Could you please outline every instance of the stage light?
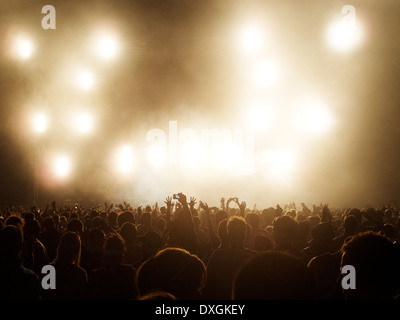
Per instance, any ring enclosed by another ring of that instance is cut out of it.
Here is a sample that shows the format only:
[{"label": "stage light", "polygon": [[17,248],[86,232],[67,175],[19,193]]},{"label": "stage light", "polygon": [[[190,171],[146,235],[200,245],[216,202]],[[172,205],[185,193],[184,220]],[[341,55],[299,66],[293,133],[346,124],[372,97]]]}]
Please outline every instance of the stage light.
[{"label": "stage light", "polygon": [[226,169],[230,170],[232,168],[236,161],[237,151],[236,153],[234,147],[233,143],[225,142],[221,142],[218,146],[214,151],[215,152],[214,157],[215,157],[214,161],[214,165],[220,169]]},{"label": "stage light", "polygon": [[199,152],[198,148],[199,148],[197,141],[187,141],[180,146],[179,151],[179,159],[181,164],[186,167],[193,168],[198,166],[199,162],[198,156]]},{"label": "stage light", "polygon": [[274,149],[270,150],[266,153],[265,162],[264,164],[269,176],[275,178],[283,178],[290,174],[294,168],[295,162],[295,152],[288,148],[284,148],[280,149]]},{"label": "stage light", "polygon": [[124,174],[131,173],[133,170],[133,160],[134,162],[133,150],[131,146],[127,145],[120,147],[116,155],[116,170],[120,173],[126,173]]},{"label": "stage light", "polygon": [[77,74],[77,84],[81,89],[85,90],[89,90],[93,88],[95,81],[94,76],[90,71],[84,70],[80,70]]},{"label": "stage light", "polygon": [[93,129],[94,123],[93,118],[90,114],[86,113],[82,113],[78,115],[76,121],[77,129],[80,133],[85,134],[86,134],[90,133]]},{"label": "stage light", "polygon": [[354,49],[360,45],[363,36],[361,27],[358,23],[354,22],[347,21],[346,19],[342,19],[342,20],[332,23],[328,28],[326,36],[327,41],[330,47],[339,52],[348,52]]},{"label": "stage light", "polygon": [[48,123],[48,120],[46,115],[44,114],[38,114],[33,117],[33,127],[34,131],[38,133],[42,133],[46,131]]},{"label": "stage light", "polygon": [[255,68],[254,77],[254,83],[258,86],[264,87],[272,85],[276,83],[278,79],[279,75],[279,69],[277,64],[272,61],[263,61]]},{"label": "stage light", "polygon": [[295,119],[294,119],[296,126],[299,130],[303,132],[307,132],[317,134],[321,134],[326,132],[330,130],[334,124],[334,118],[328,107],[323,103],[319,101],[311,100],[300,105],[299,105],[295,113],[294,112]]},{"label": "stage light", "polygon": [[272,122],[273,116],[272,108],[270,108],[270,106],[266,104],[255,105],[249,112],[248,115],[248,126],[252,129],[257,132],[261,132],[266,130],[270,126]]},{"label": "stage light", "polygon": [[253,53],[258,51],[262,47],[264,40],[263,35],[260,29],[256,26],[249,25],[240,30],[238,40],[238,44],[241,50],[248,53]]},{"label": "stage light", "polygon": [[94,49],[95,53],[100,59],[105,60],[110,60],[114,58],[115,58],[118,53],[119,49],[119,46],[116,37],[108,33],[103,33],[99,34],[95,37],[93,49]]},{"label": "stage light", "polygon": [[158,143],[154,143],[147,148],[146,158],[148,163],[152,166],[157,168],[165,164],[166,158],[166,148],[158,144]]},{"label": "stage light", "polygon": [[61,155],[54,159],[53,169],[56,177],[61,179],[65,178],[70,174],[71,170],[71,162],[69,158],[65,156]]},{"label": "stage light", "polygon": [[32,41],[27,38],[23,37],[17,37],[19,38],[15,39],[14,46],[14,52],[16,56],[22,59],[26,59],[30,58],[33,54],[34,50],[34,47]]}]

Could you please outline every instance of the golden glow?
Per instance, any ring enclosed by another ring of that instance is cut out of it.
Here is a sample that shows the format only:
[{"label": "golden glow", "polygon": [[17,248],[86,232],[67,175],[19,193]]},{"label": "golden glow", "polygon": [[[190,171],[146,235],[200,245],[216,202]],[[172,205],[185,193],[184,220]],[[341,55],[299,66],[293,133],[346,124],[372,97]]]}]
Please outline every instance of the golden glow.
[{"label": "golden glow", "polygon": [[71,170],[71,162],[69,158],[65,156],[61,155],[59,156],[57,156],[54,160],[53,167],[54,173],[57,178],[61,178],[61,179],[65,178],[70,174]]},{"label": "golden glow", "polygon": [[280,149],[271,149],[266,153],[265,162],[264,164],[269,176],[276,178],[283,179],[281,178],[286,178],[292,173],[295,168],[296,157],[293,149],[287,148],[282,148]]},{"label": "golden glow", "polygon": [[363,36],[362,29],[360,25],[355,22],[351,23],[344,19],[331,24],[328,29],[327,34],[327,40],[330,47],[337,51],[342,52],[348,52],[354,49],[359,46],[362,40]]},{"label": "golden glow", "polygon": [[166,151],[163,147],[156,143],[154,143],[148,147],[146,156],[147,158],[147,162],[152,166],[157,168],[161,166],[165,163],[166,159]]},{"label": "golden glow", "polygon": [[33,54],[34,50],[34,47],[32,41],[25,37],[20,36],[15,39],[14,42],[13,48],[14,54],[18,57],[22,59],[26,59],[30,58]]},{"label": "golden glow", "polygon": [[116,170],[120,173],[131,173],[133,170],[133,163],[134,159],[133,155],[133,151],[132,147],[128,145],[123,145],[125,146],[120,147],[116,155],[116,161],[115,166],[116,164]]},{"label": "golden glow", "polygon": [[311,133],[320,134],[324,133],[328,131],[333,127],[334,123],[334,118],[331,112],[327,106],[323,103],[315,100],[308,101],[310,102],[305,102],[298,107],[296,111],[294,120],[298,129],[302,131]]},{"label": "golden glow", "polygon": [[86,113],[82,113],[78,115],[76,121],[77,129],[80,133],[85,134],[87,134],[93,131],[94,123],[93,117],[90,114]]},{"label": "golden glow", "polygon": [[271,125],[273,114],[272,109],[271,107],[265,104],[261,104],[263,105],[257,105],[255,106],[249,111],[248,116],[248,124],[250,128],[256,131],[261,132],[266,130]]},{"label": "golden glow", "polygon": [[193,167],[197,167],[199,163],[198,158],[199,148],[198,150],[198,145],[197,141],[193,140],[190,140],[181,145],[179,149],[179,157],[180,163],[186,167],[193,168]]},{"label": "golden glow", "polygon": [[115,59],[119,52],[119,45],[117,40],[115,36],[110,33],[106,32],[102,32],[104,33],[99,33],[94,39],[93,44],[93,48],[94,52],[100,59],[105,60],[110,60]]},{"label": "golden glow", "polygon": [[276,83],[279,77],[279,69],[277,64],[272,61],[263,61],[255,68],[254,77],[254,81],[256,85],[261,86],[263,87],[272,85]]},{"label": "golden glow", "polygon": [[41,113],[37,114],[33,117],[33,127],[34,131],[38,133],[42,133],[46,131],[48,123],[48,120],[46,115]]},{"label": "golden glow", "polygon": [[86,70],[80,70],[77,74],[77,79],[76,77],[77,84],[80,88],[84,90],[88,90],[92,89],[95,83],[95,79],[93,74],[90,71]]},{"label": "golden glow", "polygon": [[252,53],[256,52],[261,49],[262,46],[264,41],[263,35],[261,31],[257,26],[250,25],[245,27],[240,31],[238,44],[241,50],[245,52]]}]

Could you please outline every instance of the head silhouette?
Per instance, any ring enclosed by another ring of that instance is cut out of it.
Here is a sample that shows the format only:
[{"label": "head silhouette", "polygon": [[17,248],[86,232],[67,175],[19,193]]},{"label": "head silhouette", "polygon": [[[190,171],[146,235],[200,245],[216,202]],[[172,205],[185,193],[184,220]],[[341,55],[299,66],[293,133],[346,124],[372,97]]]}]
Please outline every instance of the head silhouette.
[{"label": "head silhouette", "polygon": [[287,215],[276,217],[273,223],[273,232],[275,241],[278,246],[283,246],[292,245],[294,240],[298,233],[298,223],[291,217]]},{"label": "head silhouette", "polygon": [[345,243],[342,248],[342,256],[341,267],[348,265],[352,265],[356,271],[356,290],[344,290],[345,297],[350,300],[357,299],[393,299],[399,288],[400,280],[398,271],[400,266],[399,259],[399,250],[392,241],[385,236],[374,232],[369,231],[358,234]]},{"label": "head silhouette", "polygon": [[0,231],[0,259],[7,261],[13,261],[17,260],[22,249],[23,243],[23,237],[22,232],[20,228],[14,225],[5,225]]},{"label": "head silhouette", "polygon": [[180,300],[185,299],[198,299],[200,296],[200,292],[206,280],[206,269],[204,263],[196,256],[183,249],[177,248],[167,248],[158,252],[154,257],[149,259],[140,266],[137,272],[137,276],[136,280],[139,292],[141,296],[145,295],[156,290],[161,290],[171,294]]},{"label": "head silhouette", "polygon": [[239,247],[244,246],[244,242],[246,238],[247,234],[247,223],[246,223],[244,218],[237,216],[233,216],[231,217],[230,217],[227,223],[227,237],[229,242],[231,246]]},{"label": "head silhouette", "polygon": [[236,275],[233,285],[232,296],[233,300],[304,300],[313,299],[314,295],[314,288],[312,276],[310,272],[303,261],[287,253],[273,251],[269,251],[260,254],[243,265]]},{"label": "head silhouette", "polygon": [[125,251],[125,242],[121,235],[117,234],[119,233],[111,232],[107,237],[105,241],[104,250],[104,261],[106,265],[111,265],[118,264],[122,263],[124,257]]},{"label": "head silhouette", "polygon": [[59,243],[56,257],[54,261],[55,264],[65,264],[63,265],[73,264],[79,266],[80,262],[81,254],[81,240],[79,235],[75,232],[67,231],[62,236]]}]

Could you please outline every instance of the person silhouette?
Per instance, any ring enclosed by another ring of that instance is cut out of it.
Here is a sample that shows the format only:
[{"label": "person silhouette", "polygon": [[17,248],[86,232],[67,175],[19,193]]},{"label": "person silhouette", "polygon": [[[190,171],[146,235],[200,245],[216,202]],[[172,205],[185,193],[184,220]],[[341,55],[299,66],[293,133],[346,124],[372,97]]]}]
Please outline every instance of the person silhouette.
[{"label": "person silhouette", "polygon": [[41,290],[39,276],[33,271],[26,268],[22,265],[21,254],[23,243],[23,235],[20,227],[11,224],[9,225],[5,225],[0,231],[0,273],[1,277],[0,288],[0,299],[5,300],[41,300],[40,291]]},{"label": "person silhouette", "polygon": [[232,284],[235,274],[244,262],[245,262],[258,253],[245,247],[245,243],[247,235],[248,226],[244,218],[237,216],[231,216],[227,222],[227,237],[229,245],[226,247],[219,248],[213,251],[207,265],[207,279],[203,294],[206,299],[215,300],[227,300],[231,299]]},{"label": "person silhouette", "polygon": [[42,289],[42,296],[44,300],[78,300],[82,299],[87,285],[87,272],[80,266],[81,252],[81,238],[76,232],[68,231],[62,235],[59,243],[55,259],[49,264],[55,267],[56,275],[56,289],[54,290],[47,289],[47,290]]},{"label": "person silhouette", "polygon": [[136,269],[129,265],[123,263],[126,248],[125,246],[125,242],[120,234],[112,232],[106,238],[104,246],[104,258],[102,266],[90,272],[88,278],[88,285],[85,295],[86,299],[94,300],[126,300],[135,299],[137,296],[137,292],[135,282]]},{"label": "person silhouette", "polygon": [[168,247],[160,251],[153,257],[145,261],[138,269],[136,278],[136,282],[140,297],[144,296],[152,292],[160,290],[169,293],[178,300],[197,300],[201,298],[201,293],[206,277],[206,268],[202,260],[185,249]]},{"label": "person silhouette", "polygon": [[286,252],[274,251],[270,251],[261,253],[248,261],[241,267],[235,276],[232,289],[232,300],[312,300],[314,297],[314,285],[312,275],[303,261],[299,258]]}]

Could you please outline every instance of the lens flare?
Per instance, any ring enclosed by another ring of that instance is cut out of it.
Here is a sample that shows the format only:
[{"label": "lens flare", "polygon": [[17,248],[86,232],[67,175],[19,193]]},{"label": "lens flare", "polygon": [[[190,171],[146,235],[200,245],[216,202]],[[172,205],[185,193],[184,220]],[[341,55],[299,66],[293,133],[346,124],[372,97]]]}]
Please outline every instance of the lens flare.
[{"label": "lens flare", "polygon": [[71,172],[71,161],[67,156],[59,155],[61,156],[56,157],[54,161],[53,167],[54,173],[57,178],[63,179],[67,177]]},{"label": "lens flare", "polygon": [[38,114],[33,117],[33,127],[34,131],[38,133],[42,133],[46,131],[48,123],[48,120],[46,115],[44,114]]},{"label": "lens flare", "polygon": [[146,156],[148,164],[149,164],[154,167],[157,168],[165,164],[166,158],[166,148],[162,146],[157,143],[153,143],[155,144],[150,145],[147,150]]},{"label": "lens flare", "polygon": [[278,64],[272,61],[263,61],[255,68],[254,77],[254,81],[257,86],[266,87],[266,86],[270,86],[276,83],[279,77],[279,69]]},{"label": "lens flare", "polygon": [[254,106],[249,112],[248,115],[248,125],[249,127],[257,132],[262,132],[268,129],[272,123],[273,115],[272,108],[270,108],[270,106],[263,104]]},{"label": "lens flare", "polygon": [[179,159],[181,164],[186,167],[193,168],[198,166],[199,162],[198,156],[199,152],[199,146],[197,141],[193,140],[194,141],[188,141],[182,144],[179,149]]},{"label": "lens flare", "polygon": [[24,60],[29,58],[33,55],[34,51],[34,46],[31,40],[27,38],[23,37],[19,37],[15,39],[14,44],[14,54],[18,57]]},{"label": "lens flare", "polygon": [[238,44],[241,50],[248,53],[252,53],[256,52],[261,49],[262,46],[264,41],[262,32],[261,31],[257,26],[250,26],[252,25],[244,27],[241,31],[240,31],[238,39]]},{"label": "lens flare", "polygon": [[310,101],[304,103],[299,106],[294,114],[295,118],[294,120],[297,128],[301,131],[316,134],[322,134],[329,131],[333,127],[334,123],[334,119],[333,115],[329,109],[324,103],[316,101]]},{"label": "lens flare", "polygon": [[348,52],[358,47],[362,41],[363,36],[361,27],[357,22],[351,23],[345,20],[341,20],[331,24],[327,31],[327,41],[330,47],[339,52]]},{"label": "lens flare", "polygon": [[86,113],[82,113],[78,115],[76,121],[77,130],[82,134],[88,134],[93,131],[94,123],[93,117],[90,114]]},{"label": "lens flare", "polygon": [[78,72],[76,80],[77,80],[77,85],[82,89],[86,91],[91,89],[94,87],[95,81],[94,75],[89,71],[87,70],[82,70]]},{"label": "lens flare", "polygon": [[101,59],[106,61],[114,59],[117,55],[119,51],[119,45],[117,41],[116,37],[111,34],[106,33],[102,33],[102,34],[97,35],[95,39],[94,40],[94,44],[93,48],[96,55]]},{"label": "lens flare", "polygon": [[123,145],[125,146],[120,147],[116,155],[116,164],[115,162],[116,169],[119,173],[123,173],[127,174],[132,172],[134,163],[133,149],[132,147],[128,145]]}]

